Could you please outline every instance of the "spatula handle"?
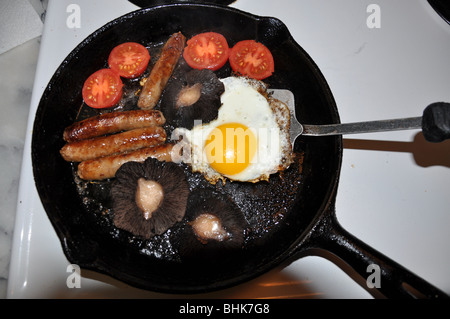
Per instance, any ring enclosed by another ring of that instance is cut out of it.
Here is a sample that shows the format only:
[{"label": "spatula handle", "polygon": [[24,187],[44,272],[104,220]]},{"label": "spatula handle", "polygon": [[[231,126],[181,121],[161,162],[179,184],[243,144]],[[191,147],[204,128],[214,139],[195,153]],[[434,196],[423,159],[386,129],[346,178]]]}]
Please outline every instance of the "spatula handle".
[{"label": "spatula handle", "polygon": [[423,112],[422,121],[422,131],[424,136],[427,141],[432,142],[441,142],[445,140],[450,138],[450,103],[441,102],[437,102],[429,105]]}]

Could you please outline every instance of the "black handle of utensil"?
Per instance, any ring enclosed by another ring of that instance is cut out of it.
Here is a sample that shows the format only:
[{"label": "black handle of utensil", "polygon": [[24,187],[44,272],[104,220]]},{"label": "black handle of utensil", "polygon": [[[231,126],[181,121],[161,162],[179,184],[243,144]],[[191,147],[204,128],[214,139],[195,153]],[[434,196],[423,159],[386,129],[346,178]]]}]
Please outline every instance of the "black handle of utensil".
[{"label": "black handle of utensil", "polygon": [[429,105],[423,112],[422,121],[422,131],[424,136],[427,141],[432,142],[441,142],[445,140],[450,138],[450,103],[441,102],[437,102]]},{"label": "black handle of utensil", "polygon": [[[387,298],[398,299],[414,298],[419,299],[446,299],[450,298],[447,294],[442,291],[389,258],[366,244],[346,231],[339,223],[332,208],[320,221],[311,234],[309,241],[309,248],[318,251],[324,251],[332,254],[333,257],[337,257],[340,262],[344,262],[345,268],[341,263],[336,264],[344,270],[349,268],[356,272],[360,277],[360,284],[375,296],[382,295]],[[331,258],[322,254],[322,256],[336,262],[335,258]],[[379,281],[376,280],[376,276],[379,276]]]}]

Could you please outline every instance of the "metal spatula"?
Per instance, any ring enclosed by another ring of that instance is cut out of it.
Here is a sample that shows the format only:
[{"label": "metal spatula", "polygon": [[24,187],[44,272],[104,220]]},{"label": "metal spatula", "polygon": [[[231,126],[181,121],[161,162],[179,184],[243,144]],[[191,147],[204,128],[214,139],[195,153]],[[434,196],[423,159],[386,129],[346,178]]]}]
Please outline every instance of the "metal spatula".
[{"label": "metal spatula", "polygon": [[295,99],[292,91],[281,89],[272,89],[273,97],[285,103],[290,108],[291,116],[290,137],[292,145],[294,145],[296,138],[301,135],[314,136],[322,136],[352,134],[415,129],[422,129],[425,139],[430,142],[440,142],[450,138],[450,103],[440,102],[429,105],[424,111],[422,116],[407,118],[360,122],[341,124],[315,125],[301,124],[297,119],[295,112]]}]

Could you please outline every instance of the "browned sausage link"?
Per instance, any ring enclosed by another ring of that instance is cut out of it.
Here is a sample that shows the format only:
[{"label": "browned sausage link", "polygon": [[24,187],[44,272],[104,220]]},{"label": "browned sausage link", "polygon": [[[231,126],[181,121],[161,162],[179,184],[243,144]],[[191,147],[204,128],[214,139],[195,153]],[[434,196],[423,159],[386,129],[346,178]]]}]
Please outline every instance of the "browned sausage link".
[{"label": "browned sausage link", "polygon": [[101,180],[114,177],[118,169],[125,163],[132,161],[139,162],[143,162],[150,157],[155,158],[159,160],[168,162],[172,161],[171,151],[172,153],[173,144],[164,144],[162,145],[142,149],[123,154],[109,156],[91,160],[84,161],[79,164],[77,173],[80,178],[86,180]]},{"label": "browned sausage link", "polygon": [[155,107],[178,61],[185,46],[186,39],[180,32],[172,35],[163,47],[160,57],[154,66],[142,89],[138,102],[138,107],[142,109],[151,109]]},{"label": "browned sausage link", "polygon": [[157,110],[133,110],[131,111],[124,111],[112,112],[88,118],[82,121],[77,122],[69,126],[64,130],[63,137],[66,142],[72,142],[91,138],[127,130],[152,126],[161,126],[165,124],[165,118],[161,112]]},{"label": "browned sausage link", "polygon": [[166,133],[164,129],[158,126],[152,126],[154,127],[143,128],[127,131],[112,135],[74,142],[68,143],[61,149],[60,153],[66,161],[79,162],[86,160],[117,154],[157,145],[164,143],[166,139]]}]

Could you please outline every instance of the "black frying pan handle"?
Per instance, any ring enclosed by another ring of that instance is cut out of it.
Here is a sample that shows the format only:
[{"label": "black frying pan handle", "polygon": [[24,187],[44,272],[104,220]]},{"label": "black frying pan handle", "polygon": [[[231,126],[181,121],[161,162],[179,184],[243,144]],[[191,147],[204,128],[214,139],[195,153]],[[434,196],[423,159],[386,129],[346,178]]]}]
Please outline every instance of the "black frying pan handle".
[{"label": "black frying pan handle", "polygon": [[[338,221],[333,211],[320,221],[317,226],[320,231],[313,231],[309,242],[314,244],[312,248],[319,248],[331,253],[337,257],[360,275],[363,279],[362,283],[368,291],[375,289],[377,293],[371,293],[378,296],[380,293],[387,298],[410,298],[449,299],[448,295],[381,253],[372,248],[355,237],[342,228]],[[377,275],[379,275],[379,281],[375,280]]]},{"label": "black frying pan handle", "polygon": [[178,3],[192,3],[207,4],[211,4],[228,5],[234,2],[236,0],[129,0],[129,2],[133,3],[133,4],[142,8],[159,5]]}]

